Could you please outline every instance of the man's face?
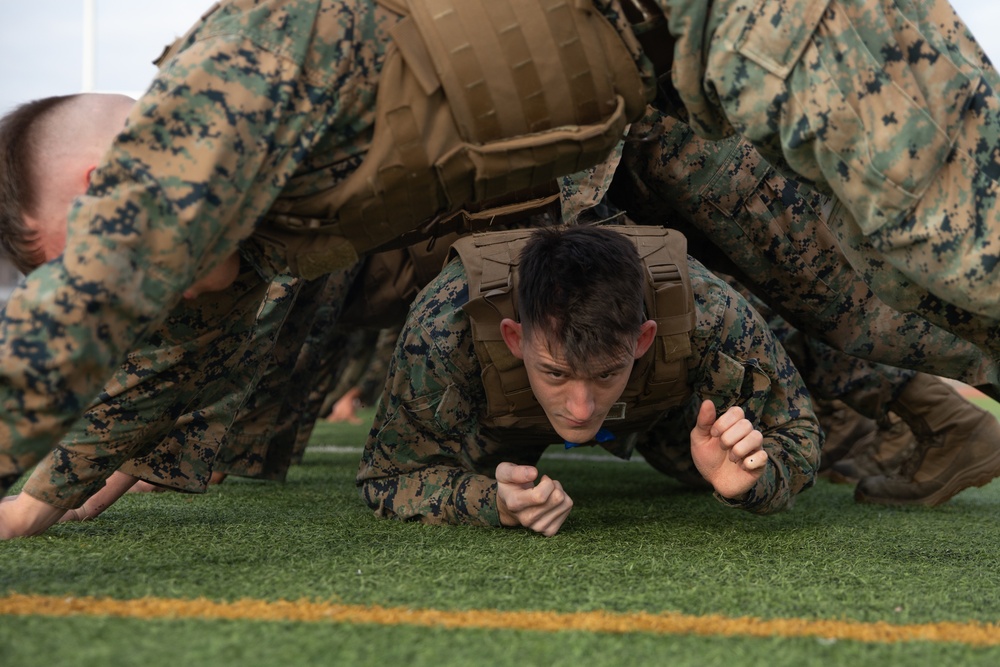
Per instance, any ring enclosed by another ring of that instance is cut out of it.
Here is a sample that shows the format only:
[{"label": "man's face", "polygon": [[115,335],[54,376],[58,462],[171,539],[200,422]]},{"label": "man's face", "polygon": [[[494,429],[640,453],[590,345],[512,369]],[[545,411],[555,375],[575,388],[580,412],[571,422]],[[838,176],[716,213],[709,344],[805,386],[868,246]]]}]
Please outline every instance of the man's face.
[{"label": "man's face", "polygon": [[559,343],[552,343],[544,333],[537,333],[521,339],[520,356],[524,363],[531,389],[556,432],[566,441],[576,443],[586,442],[594,438],[612,407],[619,399],[625,388],[636,357],[636,348],[624,355],[596,360],[585,368],[574,369],[566,361]]}]

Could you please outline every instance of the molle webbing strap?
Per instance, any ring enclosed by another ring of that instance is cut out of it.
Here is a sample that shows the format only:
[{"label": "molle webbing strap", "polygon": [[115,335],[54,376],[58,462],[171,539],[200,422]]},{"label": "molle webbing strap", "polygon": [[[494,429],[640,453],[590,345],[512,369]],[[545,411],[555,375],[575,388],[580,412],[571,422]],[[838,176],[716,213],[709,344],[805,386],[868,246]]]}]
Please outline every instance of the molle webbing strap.
[{"label": "molle webbing strap", "polygon": [[521,190],[462,209],[450,214],[438,216],[419,228],[404,233],[392,241],[379,247],[378,251],[400,247],[408,247],[422,240],[433,244],[437,239],[456,233],[462,235],[482,231],[557,225],[562,218],[561,195],[558,182],[554,180],[534,188]]},{"label": "molle webbing strap", "polygon": [[503,339],[500,330],[501,319],[508,318],[517,321],[516,306],[516,273],[513,269],[530,235],[530,230],[513,230],[504,232],[492,232],[464,237],[451,247],[460,257],[468,277],[470,301],[462,307],[470,318],[476,353],[482,369],[482,378],[487,400],[486,415],[492,425],[506,427],[514,424],[527,425],[524,420],[528,419],[530,424],[545,425],[548,421],[530,389],[523,363],[512,354]]},{"label": "molle webbing strap", "polygon": [[483,143],[566,125],[587,125],[614,112],[616,95],[606,72],[594,68],[602,51],[598,34],[583,25],[591,16],[578,10],[571,0],[537,0],[531,1],[493,0],[478,2],[466,0],[423,0],[407,3],[423,37],[464,139],[473,143]]},{"label": "molle webbing strap", "polygon": [[[620,33],[586,0],[407,0],[377,0],[404,17],[389,31],[392,36],[379,77],[373,137],[360,167],[328,191],[275,201],[266,223],[268,242],[285,247],[290,266],[307,267],[312,272],[334,269],[407,233],[406,243],[456,229],[439,223],[474,225],[482,216],[462,214],[473,210],[473,205],[524,191],[534,193],[560,176],[580,171],[602,162],[622,137],[628,122],[641,116],[653,95]],[[535,194],[525,197],[527,211],[555,202]],[[514,202],[507,201],[505,215],[523,214]],[[281,237],[299,234],[317,243]]]},{"label": "molle webbing strap", "polygon": [[660,227],[624,226],[617,229],[632,239],[647,271],[648,278],[645,299],[648,316],[657,323],[657,333],[652,352],[639,360],[632,376],[640,375],[646,378],[645,384],[637,395],[631,381],[622,398],[626,403],[639,400],[646,405],[675,405],[690,393],[686,383],[687,360],[692,352],[690,336],[695,324],[693,293],[687,268],[686,241],[680,233]]}]

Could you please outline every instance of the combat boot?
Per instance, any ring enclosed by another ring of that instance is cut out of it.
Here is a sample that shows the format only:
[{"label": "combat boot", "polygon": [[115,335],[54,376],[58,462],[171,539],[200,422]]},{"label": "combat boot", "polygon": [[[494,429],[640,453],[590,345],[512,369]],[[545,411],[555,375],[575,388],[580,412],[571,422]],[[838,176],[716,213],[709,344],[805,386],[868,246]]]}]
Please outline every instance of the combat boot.
[{"label": "combat boot", "polygon": [[891,403],[890,409],[908,424],[918,442],[912,456],[904,462],[896,474],[864,477],[855,488],[856,501],[893,505],[939,505],[966,488],[983,485],[1000,475],[1000,422],[992,415],[968,402],[953,388],[941,379],[919,373],[905,385],[899,397]]},{"label": "combat boot", "polygon": [[911,460],[915,453],[917,441],[908,425],[894,413],[888,413],[884,423],[879,423],[877,429],[861,440],[842,458],[831,465],[830,479],[839,483],[855,483],[865,477],[880,475],[889,476],[898,474],[905,462]]},{"label": "combat boot", "polygon": [[824,435],[824,441],[819,472],[822,474],[830,470],[833,465],[855,450],[859,444],[877,432],[877,425],[875,421],[860,414],[840,400],[827,400],[814,398],[815,411]]}]

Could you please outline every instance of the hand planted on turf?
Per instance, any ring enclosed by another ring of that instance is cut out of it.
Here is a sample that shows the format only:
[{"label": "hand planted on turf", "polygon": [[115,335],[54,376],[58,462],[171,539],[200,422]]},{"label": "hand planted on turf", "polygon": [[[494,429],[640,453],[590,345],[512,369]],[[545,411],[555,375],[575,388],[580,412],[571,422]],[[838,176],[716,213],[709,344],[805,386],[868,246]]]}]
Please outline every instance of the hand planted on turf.
[{"label": "hand planted on turf", "polygon": [[573,502],[559,482],[544,475],[535,483],[538,476],[538,470],[532,466],[502,462],[496,467],[497,493],[497,503],[501,524],[509,527],[522,526],[549,537],[556,534],[572,509]]},{"label": "hand planted on turf", "polygon": [[136,485],[140,480],[120,471],[115,471],[100,490],[89,498],[81,507],[69,510],[60,518],[59,522],[85,521],[94,519],[124,494]]},{"label": "hand planted on turf", "polygon": [[8,539],[16,537],[34,536],[42,533],[55,523],[63,514],[65,510],[36,499],[24,493],[4,497],[0,503],[0,539]]},{"label": "hand planted on turf", "polygon": [[768,457],[762,447],[763,435],[745,418],[742,408],[734,406],[717,418],[714,404],[707,400],[701,404],[696,424],[691,433],[691,451],[694,462],[699,471],[721,496],[737,500],[753,487],[765,469]]}]

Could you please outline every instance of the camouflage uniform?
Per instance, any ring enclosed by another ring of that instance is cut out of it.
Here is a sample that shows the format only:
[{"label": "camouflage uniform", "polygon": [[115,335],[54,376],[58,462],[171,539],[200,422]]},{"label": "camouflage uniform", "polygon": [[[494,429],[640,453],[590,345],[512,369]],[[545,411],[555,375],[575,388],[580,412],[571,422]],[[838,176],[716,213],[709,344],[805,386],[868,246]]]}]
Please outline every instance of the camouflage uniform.
[{"label": "camouflage uniform", "polygon": [[[300,279],[282,275],[273,280],[269,290],[269,298],[261,309],[254,334],[265,353],[256,361],[259,365],[255,382],[243,392],[230,427],[226,431],[212,468],[213,472],[246,477],[280,478],[280,473],[271,474],[267,465],[273,434],[273,415],[261,407],[275,401],[272,395],[284,398],[285,392],[268,392],[269,379],[294,350],[295,342],[289,343],[288,330],[295,327],[285,327],[291,313],[296,307],[303,285]],[[131,461],[121,468],[127,473],[129,464],[146,462]]]},{"label": "camouflage uniform", "polygon": [[947,0],[905,0],[881,4],[862,0],[656,0],[668,15],[671,33],[677,37],[671,77],[688,123],[702,136],[717,139],[734,130],[752,142],[769,161],[832,191],[838,200],[828,218],[830,226],[853,265],[878,296],[902,312],[918,312],[932,322],[979,343],[999,340],[1000,306],[997,187],[1000,105],[997,74]]},{"label": "camouflage uniform", "polygon": [[366,405],[373,405],[381,393],[387,373],[389,360],[393,353],[401,328],[386,328],[379,331],[369,358],[367,366],[358,384],[360,400]]},{"label": "camouflage uniform", "polygon": [[[187,37],[136,106],[126,128],[95,173],[89,196],[81,198],[71,215],[65,255],[36,271],[12,297],[0,330],[0,354],[5,360],[0,428],[0,490],[5,489],[71,425],[135,343],[162,320],[186,288],[248,240],[281,196],[292,202],[330,188],[359,167],[371,137],[374,91],[389,39],[387,31],[399,18],[365,0],[232,0]],[[775,128],[751,126],[737,116],[745,112],[764,125],[773,118],[766,105],[783,100],[783,89],[760,104],[737,95],[764,95],[785,82],[724,52],[744,24],[754,27],[746,53],[765,47],[779,49],[796,75],[808,76],[817,48],[812,32],[827,3],[775,1],[760,4],[765,14],[778,4],[783,10],[760,20],[738,0],[705,3],[688,0],[658,0],[670,14],[671,30],[679,36],[675,83],[694,123],[702,133],[729,129],[703,96],[717,90],[734,127],[766,149]],[[917,281],[943,275],[938,295],[962,307],[961,293],[995,299],[996,289],[967,289],[990,271],[970,265],[969,282],[954,279],[963,271],[912,255],[906,245],[893,260]],[[881,224],[865,193],[891,194],[873,185],[858,195],[834,167],[822,172],[884,253],[906,242],[893,238],[896,223]],[[991,147],[993,91],[984,86],[969,98],[971,133]],[[281,248],[255,241],[244,244],[267,279],[288,264]],[[951,192],[958,198],[973,192],[983,211],[994,200],[987,183],[971,182],[989,169],[988,163]],[[956,62],[976,46],[964,33],[956,34],[954,48],[941,42],[940,31],[932,42]],[[909,174],[926,176],[911,188],[921,193],[927,179],[950,184],[951,172],[919,170],[902,158],[897,166]],[[875,262],[861,269],[866,277],[904,302],[897,274],[883,282]],[[936,104],[968,81],[928,86],[926,98]],[[784,156],[806,178],[820,177],[801,152]],[[940,311],[944,320],[963,319],[946,304],[918,304],[929,317]],[[862,246],[843,215],[835,226],[852,250]],[[907,156],[891,148],[873,151],[881,162]],[[782,58],[757,58],[783,75]],[[848,123],[847,150],[863,129]],[[918,162],[928,138],[911,141]],[[923,197],[928,206],[943,206],[943,194]],[[987,223],[971,245],[988,244]],[[809,139],[786,131],[790,146]],[[991,158],[969,146],[972,161]],[[822,105],[832,98],[824,88],[816,103]],[[709,48],[698,41],[707,35],[716,37]],[[956,159],[950,163],[956,171],[967,163]],[[940,216],[928,226],[944,229]],[[857,76],[847,70],[850,91]],[[740,78],[750,70],[760,81]],[[934,127],[955,125],[946,117]],[[905,71],[914,73],[927,57]],[[937,27],[919,19],[928,32]],[[762,35],[771,26],[780,33]],[[929,156],[938,165],[943,155]]]},{"label": "camouflage uniform", "polygon": [[[65,255],[36,270],[12,296],[0,328],[0,354],[6,360],[0,397],[6,409],[0,417],[0,492],[56,443],[143,335],[159,325],[185,289],[240,247],[267,281],[290,266],[291,251],[271,232],[292,220],[309,231],[319,219],[308,207],[356,174],[372,144],[376,90],[391,39],[389,33],[401,17],[370,0],[228,0],[219,4],[169,52],[152,84],[133,109],[126,126],[96,170],[87,195],[79,199],[70,214]],[[306,233],[307,243],[325,247],[327,234]],[[421,197],[418,189],[398,188],[386,196]],[[632,76],[633,92],[649,95],[639,76]],[[351,231],[378,237],[376,226],[358,226]],[[638,53],[625,49],[624,56],[632,69]],[[615,105],[614,99],[601,99],[596,106]],[[605,80],[603,71],[588,80]]]},{"label": "camouflage uniform", "polygon": [[[294,304],[283,322],[259,382],[241,407],[217,460],[216,470],[230,474],[269,480],[283,480],[290,465],[301,459],[302,450],[319,410],[311,405],[309,398],[316,384],[326,381],[339,361],[342,351],[336,323],[347,300],[347,296],[361,267],[357,266],[309,281],[301,281]],[[304,429],[306,437],[299,437]]]},{"label": "camouflage uniform", "polygon": [[325,406],[332,410],[333,404],[353,388],[358,388],[357,400],[366,405],[373,405],[384,385],[389,360],[392,355],[399,332],[399,327],[380,329],[355,329],[349,333],[345,357],[349,360],[341,372],[337,373],[337,383],[333,390],[325,397]]},{"label": "camouflage uniform", "polygon": [[[897,397],[904,385],[917,375],[915,371],[877,363],[846,354],[827,345],[814,337],[803,334],[778,316],[771,316],[767,321],[776,338],[786,350],[800,372],[813,397],[829,400],[839,399],[864,416],[874,420],[884,419],[887,404]],[[854,396],[863,396],[869,400],[861,401],[850,400]]]},{"label": "camouflage uniform", "polygon": [[[115,469],[155,484],[184,492],[204,492],[212,472],[273,480],[283,480],[295,453],[296,435],[303,422],[304,395],[308,393],[309,377],[302,377],[304,363],[313,371],[317,360],[300,361],[304,341],[313,329],[329,330],[322,313],[340,314],[357,267],[308,282],[282,275],[271,282],[255,320],[234,324],[230,319],[240,311],[225,311],[226,299],[220,294],[204,296],[215,308],[188,308],[162,328],[162,334],[130,356],[130,363],[119,373],[122,383],[110,385],[64,441],[38,465],[24,486],[28,494],[59,507],[76,508],[99,489]],[[182,415],[172,425],[169,420],[180,406],[205,406]],[[254,311],[252,299],[262,293],[258,286],[247,300],[246,314]],[[141,383],[143,403],[136,392],[118,388]],[[194,334],[188,343],[179,339],[183,332]],[[199,349],[214,334],[215,343]],[[253,271],[245,278],[259,284]],[[293,324],[283,326],[294,311]],[[146,397],[155,396],[155,404]]]},{"label": "camouflage uniform", "polygon": [[[203,491],[208,482],[219,447],[246,392],[255,383],[262,356],[269,350],[268,341],[255,335],[257,316],[269,287],[252,271],[245,271],[226,293],[211,293],[177,305],[162,325],[152,332],[128,358],[81,419],[74,424],[65,438],[40,462],[26,482],[23,491],[54,506],[76,508],[103,486],[106,479],[117,469],[149,481],[184,491]],[[280,311],[285,306],[279,302],[268,304],[272,311]]]},{"label": "camouflage uniform", "polygon": [[365,269],[362,263],[344,272],[335,273],[321,280],[312,295],[303,295],[303,308],[314,302],[319,304],[309,319],[302,323],[304,337],[289,374],[272,378],[268,385],[272,394],[282,397],[281,408],[277,411],[273,438],[269,451],[269,469],[280,463],[286,467],[290,464],[300,462],[313,427],[320,414],[321,403],[314,398],[317,387],[327,386],[334,381],[344,356],[344,330],[338,326],[343,310],[350,299],[349,295],[357,286],[360,273]]},{"label": "camouflage uniform", "polygon": [[982,347],[943,330],[916,314],[899,312],[878,298],[850,265],[825,223],[831,202],[776,172],[749,143],[735,136],[714,142],[699,138],[686,124],[652,110],[642,122],[633,125],[611,189],[611,200],[628,208],[628,215],[643,224],[659,224],[682,230],[689,239],[691,253],[713,267],[732,275],[799,330],[849,354],[891,366],[904,367],[959,380],[998,393],[1000,374],[996,362],[982,350],[998,350],[998,341],[973,336],[974,327],[952,327]]},{"label": "camouflage uniform", "polygon": [[[388,378],[356,479],[365,500],[380,516],[436,523],[461,523],[500,526],[496,502],[495,466],[502,461],[535,464],[546,446],[524,444],[515,431],[481,428],[481,415],[487,402],[468,317],[461,307],[469,298],[467,280],[462,262],[455,260],[422,292],[413,305],[390,364]],[[712,398],[719,409],[740,404],[764,435],[764,447],[770,458],[766,471],[741,507],[760,514],[788,507],[796,493],[812,485],[819,455],[820,437],[808,396],[793,365],[746,302],[698,263],[691,259],[691,279],[695,297],[696,322],[687,381],[694,392],[689,401],[666,412],[651,430],[637,435],[639,448],[687,444],[700,398]],[[622,425],[615,440],[601,446],[627,458],[634,441]],[[561,441],[553,430],[551,443]]]},{"label": "camouflage uniform", "polygon": [[[358,167],[370,139],[377,77],[388,41],[387,29],[399,18],[367,0],[273,2],[254,11],[220,9],[185,42],[184,48],[161,69],[93,177],[88,194],[78,200],[70,215],[64,256],[38,268],[12,296],[0,329],[0,354],[5,359],[2,395],[5,408],[0,418],[0,491],[5,490],[72,425],[136,343],[161,323],[187,287],[237,249],[237,244],[249,237],[278,196],[298,197],[331,187]],[[244,247],[266,281],[284,269],[287,262],[255,242]]]}]

